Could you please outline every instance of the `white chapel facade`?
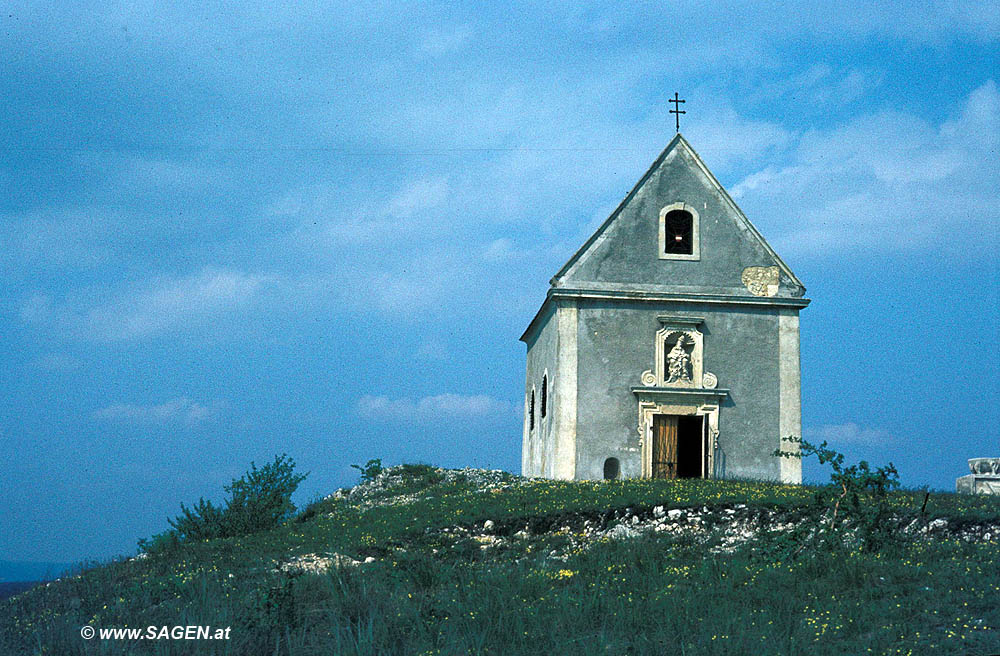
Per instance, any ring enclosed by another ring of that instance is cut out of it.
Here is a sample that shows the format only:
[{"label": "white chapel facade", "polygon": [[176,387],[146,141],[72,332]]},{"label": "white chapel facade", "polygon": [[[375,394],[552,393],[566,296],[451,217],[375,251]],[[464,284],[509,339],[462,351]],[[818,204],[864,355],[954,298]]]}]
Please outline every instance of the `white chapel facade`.
[{"label": "white chapel facade", "polygon": [[569,480],[613,478],[749,478],[801,483],[801,461],[773,456],[775,449],[788,447],[780,438],[801,435],[799,311],[808,305],[804,286],[732,200],[687,141],[678,133],[608,219],[552,278],[546,298],[521,338],[527,345],[522,474]]}]

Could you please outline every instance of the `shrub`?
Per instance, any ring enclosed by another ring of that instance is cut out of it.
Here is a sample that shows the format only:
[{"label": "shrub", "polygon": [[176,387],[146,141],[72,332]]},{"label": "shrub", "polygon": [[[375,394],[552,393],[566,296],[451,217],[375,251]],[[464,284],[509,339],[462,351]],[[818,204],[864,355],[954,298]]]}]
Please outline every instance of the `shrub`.
[{"label": "shrub", "polygon": [[774,455],[782,457],[799,457],[816,456],[821,464],[830,464],[832,471],[830,475],[833,493],[817,491],[817,500],[824,505],[830,505],[830,528],[835,529],[838,513],[842,508],[850,513],[857,522],[863,548],[867,551],[877,551],[892,539],[892,529],[888,521],[891,517],[889,498],[890,491],[899,488],[898,472],[892,463],[873,469],[865,460],[853,465],[845,466],[845,455],[829,448],[825,440],[818,447],[798,437],[790,436],[781,439],[782,441],[800,445],[799,451],[775,450]]},{"label": "shrub", "polygon": [[371,459],[363,466],[352,463],[351,467],[357,469],[361,472],[361,483],[364,483],[373,481],[383,469],[381,462],[381,459]]},{"label": "shrub", "polygon": [[432,485],[442,481],[446,478],[443,473],[431,465],[430,464],[405,464],[401,465],[403,475],[412,479],[428,485]]},{"label": "shrub", "polygon": [[298,486],[308,474],[295,474],[294,469],[295,465],[292,459],[284,454],[276,457],[274,461],[258,469],[252,461],[250,470],[242,477],[237,479],[224,489],[231,495],[222,517],[225,537],[248,534],[270,529],[278,525],[296,510],[290,498]]},{"label": "shrub", "polygon": [[210,501],[200,498],[198,503],[192,510],[181,503],[182,514],[174,519],[168,519],[168,523],[173,527],[176,537],[180,540],[190,540],[194,541],[224,537],[225,529],[225,511],[213,505]]},{"label": "shrub", "polygon": [[252,461],[250,471],[223,488],[230,496],[221,508],[202,498],[191,509],[181,503],[181,515],[168,521],[173,530],[156,535],[149,540],[143,539],[139,540],[139,548],[146,552],[170,550],[181,542],[241,536],[274,528],[295,511],[290,497],[307,474],[295,474],[295,462],[284,453],[259,469]]}]

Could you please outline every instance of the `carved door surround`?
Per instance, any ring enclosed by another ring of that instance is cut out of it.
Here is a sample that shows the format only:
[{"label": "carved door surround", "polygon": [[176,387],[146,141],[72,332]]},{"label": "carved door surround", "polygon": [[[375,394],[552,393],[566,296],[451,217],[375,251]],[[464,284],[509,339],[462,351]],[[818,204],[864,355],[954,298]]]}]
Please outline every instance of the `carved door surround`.
[{"label": "carved door surround", "polygon": [[641,374],[642,387],[631,388],[638,401],[638,428],[642,458],[642,477],[653,477],[653,428],[655,415],[683,415],[703,416],[704,436],[702,477],[709,478],[713,476],[716,444],[719,433],[719,408],[728,395],[728,390],[717,389],[718,377],[704,369],[704,337],[699,328],[704,322],[704,318],[685,316],[658,316],[660,328],[656,333],[654,342],[655,356],[655,370],[647,370]]},{"label": "carved door surround", "polygon": [[703,416],[707,432],[704,446],[702,478],[712,478],[714,474],[714,459],[719,430],[719,410],[722,402],[728,394],[728,390],[696,390],[661,388],[642,388],[636,387],[631,389],[638,399],[638,428],[642,461],[641,474],[643,478],[653,477],[653,436],[654,416],[659,415],[688,415]]}]

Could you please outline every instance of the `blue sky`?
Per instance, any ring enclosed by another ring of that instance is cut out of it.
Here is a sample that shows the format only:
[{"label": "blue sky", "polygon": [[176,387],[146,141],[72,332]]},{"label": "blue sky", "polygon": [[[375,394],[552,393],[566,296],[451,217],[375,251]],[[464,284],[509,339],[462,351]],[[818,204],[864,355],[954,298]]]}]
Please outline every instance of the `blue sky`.
[{"label": "blue sky", "polygon": [[6,456],[0,466],[0,557],[12,560],[70,560],[132,552],[137,538],[162,530],[181,502],[221,496],[221,486],[248,467],[286,451],[310,474],[298,502],[357,480],[349,465],[372,458],[518,470],[524,349],[518,338],[542,300],[550,277],[611,211],[674,134],[667,97],[687,98],[681,131],[760,230],[804,282],[814,303],[802,313],[803,419],[806,438],[829,440],[852,457],[896,462],[906,485],[951,489],[969,457],[998,454],[998,183],[1000,14],[994,3],[789,3],[780,11],[753,3],[516,4],[404,3],[7,3],[0,17],[0,185],[1,443]]}]

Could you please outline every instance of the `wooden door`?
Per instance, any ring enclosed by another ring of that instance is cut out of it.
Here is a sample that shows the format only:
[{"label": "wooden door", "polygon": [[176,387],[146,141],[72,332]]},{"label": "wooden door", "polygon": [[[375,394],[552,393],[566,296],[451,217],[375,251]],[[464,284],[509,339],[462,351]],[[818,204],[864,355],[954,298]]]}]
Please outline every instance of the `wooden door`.
[{"label": "wooden door", "polygon": [[653,421],[652,462],[652,478],[657,479],[672,479],[677,478],[678,471],[677,464],[678,438],[678,417],[671,415],[655,415]]}]

